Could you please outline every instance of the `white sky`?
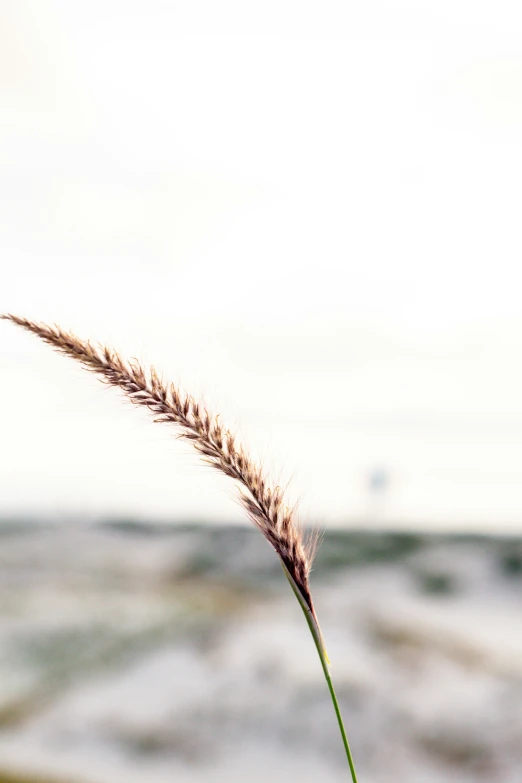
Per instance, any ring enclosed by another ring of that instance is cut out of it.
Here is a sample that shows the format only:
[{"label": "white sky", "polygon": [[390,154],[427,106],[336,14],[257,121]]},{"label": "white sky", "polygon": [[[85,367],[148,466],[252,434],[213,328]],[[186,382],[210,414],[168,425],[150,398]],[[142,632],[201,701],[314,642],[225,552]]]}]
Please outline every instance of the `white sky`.
[{"label": "white sky", "polygon": [[[522,526],[522,133],[522,6],[517,2],[383,2],[213,2],[0,0],[0,309],[58,323],[154,363],[238,427],[250,447],[291,482],[290,496],[301,497],[304,518],[333,524],[368,523],[521,530]],[[66,361],[7,323],[0,326],[0,513],[125,513],[169,519],[240,519],[230,486],[197,465],[189,450]],[[368,475],[381,467],[390,477],[385,497],[369,499]]]}]

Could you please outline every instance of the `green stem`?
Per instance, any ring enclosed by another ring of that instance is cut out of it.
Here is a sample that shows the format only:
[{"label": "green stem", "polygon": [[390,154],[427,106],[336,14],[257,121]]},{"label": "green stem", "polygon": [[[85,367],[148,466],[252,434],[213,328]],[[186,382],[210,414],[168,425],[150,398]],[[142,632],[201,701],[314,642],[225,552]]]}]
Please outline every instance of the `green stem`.
[{"label": "green stem", "polygon": [[284,564],[282,563],[283,570],[302,609],[318,652],[338,723],[352,779],[352,783],[358,783],[355,768],[342,717],[330,674],[329,662],[320,628],[316,619],[312,613],[291,575]]}]

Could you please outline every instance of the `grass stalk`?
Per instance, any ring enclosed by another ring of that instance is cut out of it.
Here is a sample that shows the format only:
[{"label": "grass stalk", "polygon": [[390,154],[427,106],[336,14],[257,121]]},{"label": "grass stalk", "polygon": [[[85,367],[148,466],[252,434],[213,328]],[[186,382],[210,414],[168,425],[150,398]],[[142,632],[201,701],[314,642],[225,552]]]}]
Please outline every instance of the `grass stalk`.
[{"label": "grass stalk", "polygon": [[146,369],[136,360],[125,361],[117,352],[106,346],[92,344],[57,326],[50,326],[13,315],[1,316],[37,336],[56,350],[79,362],[85,369],[96,374],[103,383],[118,388],[134,404],[145,408],[154,415],[154,421],[176,426],[180,438],[190,441],[205,462],[233,480],[239,488],[240,502],[249,517],[278,555],[285,573],[304,614],[318,652],[339,726],[353,783],[357,783],[355,768],[330,674],[329,662],[310,591],[309,576],[318,541],[317,535],[305,536],[296,514],[296,505],[288,505],[281,487],[272,485],[262,466],[252,460],[231,432],[224,428],[219,417],[211,415],[204,405],[189,395],[182,393],[174,384],[164,382],[153,367]]},{"label": "grass stalk", "polygon": [[352,779],[352,783],[358,783],[355,767],[351,751],[338,702],[336,696],[330,671],[330,664],[321,630],[315,614],[313,614],[303,599],[299,590],[292,577],[284,565],[282,564],[284,572],[303,612],[319,656],[323,671],[330,695],[341,735]]}]

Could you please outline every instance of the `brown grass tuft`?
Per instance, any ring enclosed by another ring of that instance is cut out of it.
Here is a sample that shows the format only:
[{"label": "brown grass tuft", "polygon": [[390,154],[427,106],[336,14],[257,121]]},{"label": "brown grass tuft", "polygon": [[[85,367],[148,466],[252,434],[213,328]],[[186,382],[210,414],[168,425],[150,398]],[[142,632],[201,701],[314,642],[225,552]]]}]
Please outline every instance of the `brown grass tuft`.
[{"label": "brown grass tuft", "polygon": [[249,517],[273,547],[296,584],[311,612],[315,616],[309,585],[309,575],[317,543],[317,536],[313,535],[305,539],[294,507],[289,507],[279,486],[272,487],[261,466],[253,462],[231,432],[223,427],[218,417],[212,416],[204,406],[189,395],[180,393],[174,384],[163,382],[153,367],[147,370],[136,360],[124,361],[116,351],[103,345],[94,346],[57,326],[53,327],[9,314],[0,316],[33,333],[57,350],[77,360],[88,370],[97,374],[104,383],[120,388],[134,404],[144,406],[155,415],[154,421],[176,424],[181,430],[180,437],[191,441],[205,462],[235,480],[239,484],[240,500]]}]

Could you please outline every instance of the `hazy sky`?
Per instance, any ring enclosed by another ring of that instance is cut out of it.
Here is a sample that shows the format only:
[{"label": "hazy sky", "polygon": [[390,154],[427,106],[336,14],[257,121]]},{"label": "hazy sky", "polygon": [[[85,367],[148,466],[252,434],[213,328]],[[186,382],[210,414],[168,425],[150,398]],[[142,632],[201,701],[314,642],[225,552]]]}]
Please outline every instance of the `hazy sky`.
[{"label": "hazy sky", "polygon": [[[0,0],[0,309],[56,322],[151,362],[208,402],[284,480],[291,478],[290,496],[301,497],[304,518],[334,523],[366,523],[522,529],[522,8],[518,2],[427,1],[403,2],[229,2]],[[197,463],[189,450],[69,363],[8,324],[0,325],[0,513],[123,513],[167,518],[240,519],[232,488]],[[381,470],[389,479],[381,497],[370,497],[369,478]]]}]

